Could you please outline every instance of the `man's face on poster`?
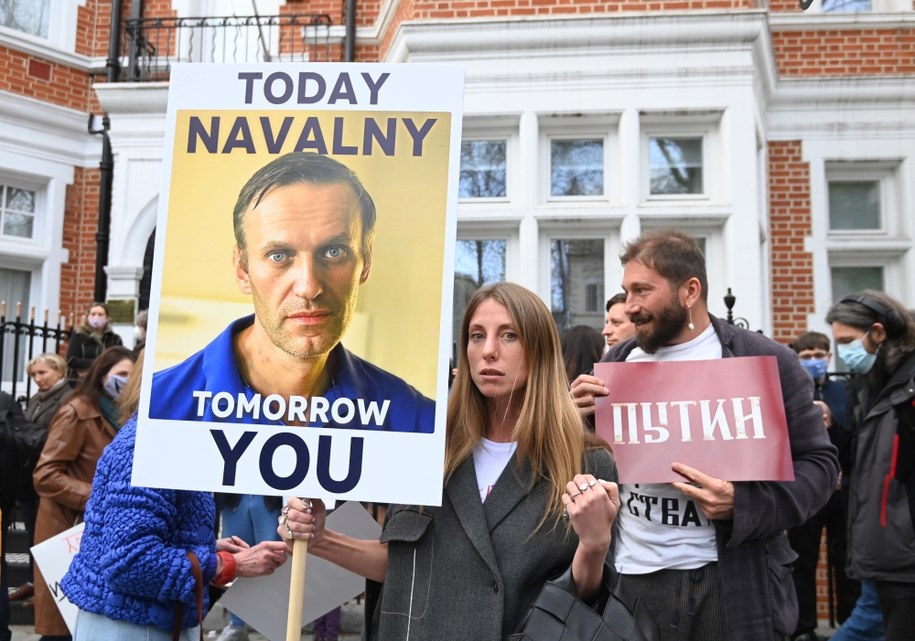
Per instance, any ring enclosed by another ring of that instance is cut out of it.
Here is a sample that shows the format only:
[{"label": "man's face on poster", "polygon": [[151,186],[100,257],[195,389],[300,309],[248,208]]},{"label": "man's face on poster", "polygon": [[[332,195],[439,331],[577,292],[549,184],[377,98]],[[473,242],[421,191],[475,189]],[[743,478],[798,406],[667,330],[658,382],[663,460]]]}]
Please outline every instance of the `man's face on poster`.
[{"label": "man's face on poster", "polygon": [[356,304],[359,286],[367,280],[371,264],[371,250],[364,251],[362,243],[362,220],[358,197],[346,183],[323,184],[298,183],[271,189],[256,206],[245,211],[243,228],[246,250],[235,250],[236,279],[242,292],[251,295],[257,320],[273,344],[284,352],[301,359],[311,359],[327,353],[339,343],[349,324]]}]

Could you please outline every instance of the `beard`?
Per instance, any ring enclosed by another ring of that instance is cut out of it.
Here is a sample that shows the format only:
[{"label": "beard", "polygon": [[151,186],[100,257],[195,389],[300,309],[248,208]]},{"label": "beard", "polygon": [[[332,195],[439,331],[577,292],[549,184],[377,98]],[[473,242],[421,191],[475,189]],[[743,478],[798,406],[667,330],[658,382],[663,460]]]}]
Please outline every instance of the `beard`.
[{"label": "beard", "polygon": [[655,354],[660,347],[666,346],[681,333],[688,320],[688,309],[679,306],[675,301],[660,310],[655,314],[643,310],[643,311],[630,317],[632,321],[638,325],[649,322],[653,323],[650,329],[643,330],[639,325],[636,335],[636,345],[648,354]]}]

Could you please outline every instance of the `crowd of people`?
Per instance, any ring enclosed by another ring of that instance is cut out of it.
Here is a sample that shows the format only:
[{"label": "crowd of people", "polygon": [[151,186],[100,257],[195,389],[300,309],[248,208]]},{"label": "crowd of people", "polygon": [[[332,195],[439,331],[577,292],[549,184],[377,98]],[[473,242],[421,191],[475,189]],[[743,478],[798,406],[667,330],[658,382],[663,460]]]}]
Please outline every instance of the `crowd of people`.
[{"label": "crowd of people", "polygon": [[[25,417],[48,432],[33,474],[33,494],[18,498],[18,509],[34,542],[41,542],[84,520],[83,542],[60,588],[79,609],[75,639],[171,639],[176,625],[183,640],[199,636],[198,593],[209,608],[208,586],[224,586],[237,577],[269,575],[289,559],[295,540],[307,540],[309,552],[366,578],[365,639],[503,639],[513,635],[545,582],[570,570],[576,595],[584,603],[599,604],[606,575],[612,571],[647,607],[663,641],[812,641],[817,639],[817,568],[824,529],[839,640],[902,641],[915,629],[915,320],[909,309],[882,291],[863,290],[837,300],[824,319],[832,333],[805,332],[787,346],[723,321],[709,312],[705,258],[693,239],[675,230],[645,232],[622,249],[623,292],[607,300],[604,328],[572,327],[561,338],[550,311],[536,294],[514,283],[495,283],[478,289],[464,311],[447,411],[442,506],[391,505],[385,513],[381,538],[364,541],[327,528],[322,501],[135,487],[130,483],[141,381],[142,346],[127,350],[111,329],[106,306],[93,302],[66,355],[41,354],[26,366],[36,390],[25,408]],[[595,362],[658,363],[768,355],[777,365],[794,481],[733,481],[672,459],[679,483],[619,483],[613,449],[594,432],[595,408],[614,392],[594,372]],[[38,568],[32,581],[16,587],[11,598],[34,598],[37,631],[44,641],[68,641],[71,635]],[[339,632],[339,610],[315,623],[316,637],[333,641]],[[233,614],[222,641],[247,639],[246,623]],[[839,361],[849,370],[840,376],[828,370]],[[0,619],[0,641],[10,636]]]}]

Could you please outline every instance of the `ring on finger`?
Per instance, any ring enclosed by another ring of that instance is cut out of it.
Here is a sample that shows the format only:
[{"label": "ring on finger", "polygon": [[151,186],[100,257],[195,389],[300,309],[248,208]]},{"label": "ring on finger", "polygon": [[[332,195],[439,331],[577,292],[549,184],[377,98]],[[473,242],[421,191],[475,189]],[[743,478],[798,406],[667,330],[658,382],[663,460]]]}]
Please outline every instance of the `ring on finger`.
[{"label": "ring on finger", "polygon": [[596,480],[592,480],[588,482],[588,488],[596,486],[598,484]]},{"label": "ring on finger", "polygon": [[282,525],[285,529],[287,536],[288,539],[290,540],[294,539],[294,534],[290,527],[289,526],[288,522],[286,522]]},{"label": "ring on finger", "polygon": [[288,504],[284,506],[281,511],[282,515],[287,515],[290,510],[290,504],[289,506]]},{"label": "ring on finger", "polygon": [[582,482],[578,484],[578,489],[582,492],[586,491],[589,487],[589,484],[586,482]]}]

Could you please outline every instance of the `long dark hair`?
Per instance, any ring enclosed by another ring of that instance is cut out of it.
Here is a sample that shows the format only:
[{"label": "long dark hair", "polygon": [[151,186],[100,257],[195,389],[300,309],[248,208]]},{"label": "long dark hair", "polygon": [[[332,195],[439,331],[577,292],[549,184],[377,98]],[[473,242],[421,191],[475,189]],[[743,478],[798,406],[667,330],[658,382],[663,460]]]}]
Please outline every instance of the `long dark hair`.
[{"label": "long dark hair", "polygon": [[593,327],[582,325],[577,325],[564,332],[561,338],[562,352],[568,378],[570,382],[580,375],[589,373],[593,368],[595,363],[600,360],[606,343],[601,333]]},{"label": "long dark hair", "polygon": [[106,349],[95,359],[84,377],[75,388],[71,398],[81,397],[98,408],[99,398],[103,391],[104,378],[115,365],[125,359],[135,362],[137,358],[132,351],[122,346],[114,346]]},{"label": "long dark hair", "polygon": [[837,322],[867,332],[876,323],[882,323],[886,329],[887,320],[884,316],[873,309],[855,300],[856,296],[871,300],[896,314],[902,330],[901,334],[891,337],[888,333],[885,341],[876,352],[877,358],[875,364],[867,374],[865,378],[872,389],[881,388],[915,349],[915,321],[904,306],[897,300],[878,290],[861,290],[835,304],[829,309],[825,321],[830,324]]}]

